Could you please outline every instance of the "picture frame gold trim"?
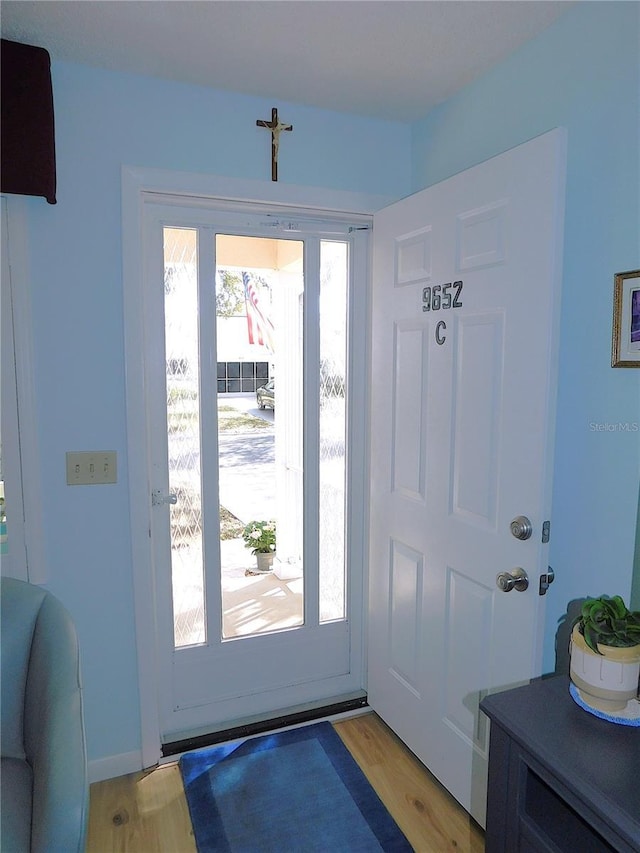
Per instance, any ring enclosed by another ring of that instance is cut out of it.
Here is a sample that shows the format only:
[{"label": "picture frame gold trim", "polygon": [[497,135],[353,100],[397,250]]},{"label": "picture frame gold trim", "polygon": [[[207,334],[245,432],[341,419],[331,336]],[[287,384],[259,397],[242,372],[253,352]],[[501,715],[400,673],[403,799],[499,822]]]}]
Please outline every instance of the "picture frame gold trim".
[{"label": "picture frame gold trim", "polygon": [[615,274],[614,279],[612,349],[612,367],[640,367],[640,269]]}]

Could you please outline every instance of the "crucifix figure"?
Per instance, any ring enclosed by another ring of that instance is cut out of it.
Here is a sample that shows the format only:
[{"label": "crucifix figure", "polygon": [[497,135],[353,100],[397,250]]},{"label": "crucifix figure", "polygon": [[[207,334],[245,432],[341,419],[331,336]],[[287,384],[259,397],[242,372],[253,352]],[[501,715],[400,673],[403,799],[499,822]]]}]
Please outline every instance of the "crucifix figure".
[{"label": "crucifix figure", "polygon": [[277,108],[272,108],[272,117],[270,122],[263,120],[257,120],[256,125],[270,130],[272,138],[272,181],[278,181],[278,159],[279,139],[281,131],[293,131],[293,125],[283,123],[279,121]]}]

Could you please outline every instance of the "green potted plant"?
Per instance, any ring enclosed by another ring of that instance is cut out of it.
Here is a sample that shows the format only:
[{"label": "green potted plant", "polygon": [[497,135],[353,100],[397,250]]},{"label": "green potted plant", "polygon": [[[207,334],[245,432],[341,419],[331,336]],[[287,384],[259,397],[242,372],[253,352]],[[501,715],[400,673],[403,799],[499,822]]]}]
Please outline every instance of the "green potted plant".
[{"label": "green potted plant", "polygon": [[637,696],[640,676],[640,611],[630,611],[621,597],[603,595],[597,598],[587,598],[582,605],[580,614],[575,621],[572,629],[570,677],[583,701],[592,708],[609,713],[623,710],[629,700]]},{"label": "green potted plant", "polygon": [[263,520],[259,521],[251,521],[245,526],[242,534],[246,547],[251,549],[252,554],[256,555],[257,567],[258,572],[267,572],[271,571],[274,557],[276,552],[276,524],[274,520]]}]

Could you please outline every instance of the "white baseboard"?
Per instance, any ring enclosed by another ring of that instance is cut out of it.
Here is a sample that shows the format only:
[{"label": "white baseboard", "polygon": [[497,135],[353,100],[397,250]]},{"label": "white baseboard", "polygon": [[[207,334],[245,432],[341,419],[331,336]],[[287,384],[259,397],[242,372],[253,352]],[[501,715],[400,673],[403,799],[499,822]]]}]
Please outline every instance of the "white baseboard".
[{"label": "white baseboard", "polygon": [[93,783],[139,771],[143,768],[141,751],[133,751],[128,753],[124,753],[88,762],[88,769],[89,783]]}]

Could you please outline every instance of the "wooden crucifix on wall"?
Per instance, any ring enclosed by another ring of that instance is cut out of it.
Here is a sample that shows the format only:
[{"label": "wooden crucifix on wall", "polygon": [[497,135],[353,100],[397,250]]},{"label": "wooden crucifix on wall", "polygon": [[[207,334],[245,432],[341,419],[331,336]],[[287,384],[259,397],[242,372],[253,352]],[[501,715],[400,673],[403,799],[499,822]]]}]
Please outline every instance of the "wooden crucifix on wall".
[{"label": "wooden crucifix on wall", "polygon": [[257,120],[256,125],[270,130],[272,139],[272,181],[278,181],[278,159],[279,141],[280,133],[284,131],[293,131],[293,125],[283,123],[279,121],[277,108],[272,108],[272,117],[270,122],[265,120]]}]

